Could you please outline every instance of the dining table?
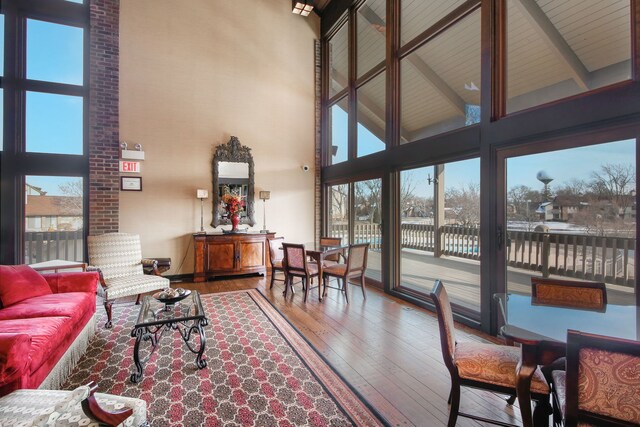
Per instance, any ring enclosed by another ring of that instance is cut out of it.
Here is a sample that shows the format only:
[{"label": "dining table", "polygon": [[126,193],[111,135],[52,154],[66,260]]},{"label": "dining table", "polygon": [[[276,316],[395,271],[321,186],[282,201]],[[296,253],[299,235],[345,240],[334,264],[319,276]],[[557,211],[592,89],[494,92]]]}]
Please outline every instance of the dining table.
[{"label": "dining table", "polygon": [[607,303],[602,309],[594,309],[542,304],[536,303],[530,295],[498,293],[494,295],[503,316],[504,323],[499,333],[509,341],[520,344],[521,348],[521,358],[516,367],[516,391],[522,417],[522,422],[525,427],[547,425],[548,417],[544,413],[537,417],[532,411],[530,389],[532,377],[538,366],[548,365],[560,357],[565,356],[567,333],[569,329],[608,336],[636,340],[640,340],[640,311],[638,306]]}]

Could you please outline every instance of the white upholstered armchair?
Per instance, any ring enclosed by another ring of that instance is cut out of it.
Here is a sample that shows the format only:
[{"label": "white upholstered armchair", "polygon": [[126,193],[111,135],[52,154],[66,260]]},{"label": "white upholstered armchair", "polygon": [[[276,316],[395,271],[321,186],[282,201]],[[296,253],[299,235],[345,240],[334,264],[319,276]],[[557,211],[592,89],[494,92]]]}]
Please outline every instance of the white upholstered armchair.
[{"label": "white upholstered armchair", "polygon": [[158,265],[156,260],[142,258],[140,239],[139,235],[123,233],[108,233],[100,236],[88,236],[88,251],[90,268],[94,268],[100,272],[100,279],[104,292],[104,302],[108,319],[104,327],[108,328],[112,327],[112,305],[114,299],[127,296],[138,295],[137,305],[140,299],[140,294],[170,287],[169,280],[159,275],[157,268],[153,268],[154,275],[145,275],[143,271],[143,265]]}]

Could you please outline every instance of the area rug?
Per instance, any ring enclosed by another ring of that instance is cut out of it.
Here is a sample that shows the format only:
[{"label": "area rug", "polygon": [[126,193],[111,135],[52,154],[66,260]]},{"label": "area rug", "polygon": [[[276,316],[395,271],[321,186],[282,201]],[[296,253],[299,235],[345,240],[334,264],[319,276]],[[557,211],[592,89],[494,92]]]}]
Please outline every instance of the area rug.
[{"label": "area rug", "polygon": [[[319,426],[381,426],[389,424],[349,386],[305,339],[258,290],[201,295],[209,323],[205,328],[207,367],[199,371],[195,365],[195,355],[188,351],[177,331],[167,331],[160,341],[160,346],[146,365],[142,381],[134,385],[129,378],[134,369],[133,360],[134,339],[131,335],[140,307],[131,305],[114,307],[114,326],[109,330],[99,327],[96,336],[63,388],[68,390],[95,380],[99,386],[99,391],[144,399],[148,405],[148,417],[152,426]],[[97,324],[104,325],[104,317]]]}]

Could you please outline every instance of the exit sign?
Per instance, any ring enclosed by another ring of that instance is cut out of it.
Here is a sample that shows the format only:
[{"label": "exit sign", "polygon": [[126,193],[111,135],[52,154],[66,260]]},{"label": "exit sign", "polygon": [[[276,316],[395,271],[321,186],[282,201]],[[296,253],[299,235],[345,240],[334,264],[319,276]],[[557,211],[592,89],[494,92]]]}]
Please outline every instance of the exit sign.
[{"label": "exit sign", "polygon": [[140,162],[134,161],[121,161],[119,162],[120,168],[120,172],[133,173],[140,173]]}]

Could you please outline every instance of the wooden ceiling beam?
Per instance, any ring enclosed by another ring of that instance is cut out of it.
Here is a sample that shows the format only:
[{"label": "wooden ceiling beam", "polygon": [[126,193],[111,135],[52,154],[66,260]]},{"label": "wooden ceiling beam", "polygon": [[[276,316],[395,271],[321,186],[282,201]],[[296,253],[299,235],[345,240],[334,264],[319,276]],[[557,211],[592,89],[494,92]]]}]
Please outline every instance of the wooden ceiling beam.
[{"label": "wooden ceiling beam", "polygon": [[[409,55],[406,59],[434,89],[442,95],[460,114],[465,115],[465,101],[423,60],[415,53]],[[383,19],[377,15],[375,11],[365,4],[358,10],[361,14],[370,24],[378,27],[386,25]],[[382,36],[382,33],[376,32]]]},{"label": "wooden ceiling beam", "polygon": [[513,3],[527,20],[545,43],[552,51],[567,67],[574,81],[584,90],[589,90],[590,82],[590,73],[564,38],[545,13],[534,0],[516,0]]}]

